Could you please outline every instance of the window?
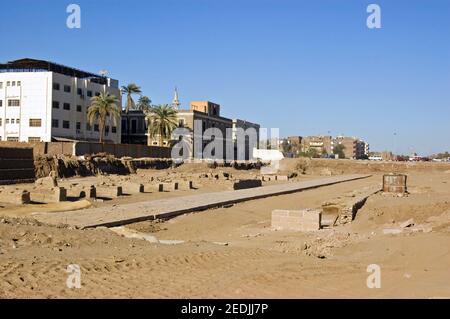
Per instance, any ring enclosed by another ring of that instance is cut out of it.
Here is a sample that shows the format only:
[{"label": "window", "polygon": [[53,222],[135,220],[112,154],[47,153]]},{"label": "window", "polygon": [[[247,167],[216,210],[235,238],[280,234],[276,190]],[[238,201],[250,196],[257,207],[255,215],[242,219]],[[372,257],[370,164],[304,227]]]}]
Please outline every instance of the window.
[{"label": "window", "polygon": [[2,126],[2,119],[0,117],[0,126]]},{"label": "window", "polygon": [[0,89],[4,88],[3,87],[3,82],[0,82]]},{"label": "window", "polygon": [[17,86],[21,86],[21,81],[17,81]]},{"label": "window", "polygon": [[59,91],[60,89],[60,84],[58,83],[53,83],[53,89]]},{"label": "window", "polygon": [[11,99],[13,100],[8,100],[8,106],[11,107],[19,107],[20,105],[20,100],[16,99]]},{"label": "window", "polygon": [[76,130],[81,130],[81,122],[76,122]]},{"label": "window", "polygon": [[117,133],[117,127],[116,126],[112,126],[111,132],[113,133]]},{"label": "window", "polygon": [[94,124],[94,131],[99,132],[99,125],[98,124]]},{"label": "window", "polygon": [[87,92],[87,96],[90,97],[94,96],[93,95],[92,91],[88,90]]},{"label": "window", "polygon": [[71,92],[71,86],[67,85],[64,85],[64,92],[69,93]]},{"label": "window", "polygon": [[76,109],[78,113],[79,112],[82,112],[82,106],[81,105],[77,105]]},{"label": "window", "polygon": [[63,105],[63,109],[66,110],[70,110],[71,106],[70,107],[70,103],[64,103]]},{"label": "window", "polygon": [[15,124],[15,119],[11,119],[11,124]]},{"label": "window", "polygon": [[7,141],[9,141],[18,142],[19,140],[19,138],[17,137],[7,137]]},{"label": "window", "polygon": [[41,127],[42,124],[41,121],[42,123],[41,119],[30,119],[29,122],[29,126],[32,127]]},{"label": "window", "polygon": [[9,119],[5,119],[5,124],[9,124],[10,122],[10,120]]},{"label": "window", "polygon": [[16,82],[14,81],[12,81],[12,86],[16,86]]},{"label": "window", "polygon": [[2,136],[0,136],[0,141],[2,141]]},{"label": "window", "polygon": [[81,88],[78,88],[77,90],[77,94],[80,96],[84,95],[83,94],[83,92]]},{"label": "window", "polygon": [[110,131],[110,127],[109,126],[105,126],[105,132],[107,136],[109,132]]},{"label": "window", "polygon": [[95,96],[100,96],[100,92],[95,92]]},{"label": "window", "polygon": [[58,128],[59,126],[59,120],[57,119],[52,119],[52,127],[54,128]]},{"label": "window", "polygon": [[40,142],[41,140],[41,138],[39,137],[29,137],[28,140],[28,142],[32,143],[35,142]]},{"label": "window", "polygon": [[9,86],[7,87],[11,86],[11,82],[9,81],[8,80],[6,86]]},{"label": "window", "polygon": [[57,101],[53,101],[52,106],[53,108],[58,109],[59,109],[59,102]]},{"label": "window", "polygon": [[92,129],[90,124],[88,122],[86,125],[86,129],[87,131],[91,131],[91,129]]},{"label": "window", "polygon": [[0,100],[0,107],[4,106],[3,105],[3,100]]},{"label": "window", "polygon": [[16,124],[20,124],[20,119],[16,119]]},{"label": "window", "polygon": [[69,121],[65,121],[64,119],[63,124],[63,128],[65,129],[69,129],[70,127],[70,122]]}]

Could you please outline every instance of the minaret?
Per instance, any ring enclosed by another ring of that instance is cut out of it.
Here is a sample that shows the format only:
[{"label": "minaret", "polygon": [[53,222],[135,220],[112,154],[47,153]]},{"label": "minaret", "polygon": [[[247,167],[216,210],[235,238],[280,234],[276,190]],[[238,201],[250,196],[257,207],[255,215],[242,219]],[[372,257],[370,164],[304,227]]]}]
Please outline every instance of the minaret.
[{"label": "minaret", "polygon": [[175,86],[174,97],[172,102],[172,106],[173,108],[178,110],[180,105],[181,105],[180,101],[179,100],[178,92],[176,87]]}]

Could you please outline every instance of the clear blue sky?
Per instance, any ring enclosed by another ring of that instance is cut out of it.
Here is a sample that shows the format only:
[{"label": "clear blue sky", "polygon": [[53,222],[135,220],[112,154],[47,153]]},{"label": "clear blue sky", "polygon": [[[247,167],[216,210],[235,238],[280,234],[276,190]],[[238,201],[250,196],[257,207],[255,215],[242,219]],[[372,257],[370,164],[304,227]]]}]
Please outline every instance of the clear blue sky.
[{"label": "clear blue sky", "polygon": [[[178,86],[183,106],[187,106],[190,100],[207,99],[221,104],[224,116],[241,118],[260,123],[263,127],[279,127],[281,135],[342,134],[364,138],[370,143],[372,150],[394,149],[398,152],[427,154],[450,149],[450,0],[311,0],[307,1],[269,0],[156,0],[129,1],[109,0],[17,0],[11,1],[1,0],[0,27],[1,39],[0,62],[25,57],[45,59],[94,72],[107,68],[111,77],[119,79],[121,83],[136,82],[155,103],[169,103],[172,97],[174,85]],[[366,8],[369,3],[378,3],[382,10],[382,30],[369,30],[366,26]],[[71,3],[80,4],[82,11],[82,29],[76,30],[66,28],[66,6]]]}]

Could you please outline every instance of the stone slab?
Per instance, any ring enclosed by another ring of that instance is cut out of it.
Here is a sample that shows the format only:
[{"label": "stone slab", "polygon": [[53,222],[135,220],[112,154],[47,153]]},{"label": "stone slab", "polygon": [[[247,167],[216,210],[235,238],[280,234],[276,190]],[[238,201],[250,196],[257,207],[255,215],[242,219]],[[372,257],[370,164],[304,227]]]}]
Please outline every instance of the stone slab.
[{"label": "stone slab", "polygon": [[307,209],[303,210],[273,210],[272,215],[271,225],[273,229],[280,230],[305,231],[318,231],[321,227],[321,214],[322,214],[320,210],[314,210]]},{"label": "stone slab", "polygon": [[35,202],[44,203],[56,203],[64,201],[68,200],[67,199],[67,192],[65,188],[63,187],[52,187],[54,188],[43,189],[45,188],[35,189],[31,190],[30,195],[30,197],[31,201]]}]

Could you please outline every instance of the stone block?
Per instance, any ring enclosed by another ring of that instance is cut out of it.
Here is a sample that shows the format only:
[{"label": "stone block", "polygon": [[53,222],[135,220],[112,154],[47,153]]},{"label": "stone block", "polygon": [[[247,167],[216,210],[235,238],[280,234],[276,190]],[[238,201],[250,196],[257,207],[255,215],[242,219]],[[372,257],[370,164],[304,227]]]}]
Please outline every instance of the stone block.
[{"label": "stone block", "polygon": [[28,191],[22,190],[10,190],[2,189],[4,190],[0,190],[0,202],[5,203],[21,205],[19,204],[25,204],[30,202],[30,194]]},{"label": "stone block", "polygon": [[262,177],[262,181],[268,182],[269,181],[274,181],[276,180],[276,176],[267,175],[263,175]]},{"label": "stone block", "polygon": [[35,185],[39,187],[50,188],[57,187],[58,185],[56,178],[53,176],[47,176],[49,177],[40,178],[35,181]]},{"label": "stone block", "polygon": [[278,230],[306,231],[318,231],[321,227],[321,220],[322,212],[319,210],[311,210],[308,209],[304,210],[274,210],[272,213],[272,228]]},{"label": "stone block", "polygon": [[147,192],[162,192],[163,190],[163,184],[161,183],[152,184],[154,183],[150,184],[145,184],[144,187],[144,191]]},{"label": "stone block", "polygon": [[172,182],[170,183],[165,183],[161,184],[163,185],[163,190],[164,192],[169,191],[169,192],[172,191],[178,190],[178,184],[179,186],[178,182]]},{"label": "stone block", "polygon": [[81,198],[94,199],[97,197],[96,192],[96,187],[93,185],[84,186],[82,185],[71,185],[67,190],[67,196],[70,197]]},{"label": "stone block", "polygon": [[261,180],[255,179],[250,179],[248,180],[240,180],[238,181],[233,183],[232,188],[233,190],[246,189],[250,188],[261,187],[262,185],[262,184]]},{"label": "stone block", "polygon": [[277,181],[288,181],[289,179],[290,178],[286,175],[277,175],[276,178]]},{"label": "stone block", "polygon": [[35,202],[44,203],[56,203],[64,201],[68,200],[67,199],[67,190],[63,187],[52,187],[54,188],[50,188],[46,189],[42,188],[35,189],[30,192],[30,197],[31,201]]},{"label": "stone block", "polygon": [[387,229],[383,229],[383,234],[388,235],[395,235],[399,234],[403,232],[403,229],[399,228],[385,228]]},{"label": "stone block", "polygon": [[97,197],[110,198],[116,198],[123,195],[122,187],[120,186],[97,186],[96,189]]},{"label": "stone block", "polygon": [[193,189],[193,182],[191,181],[179,181],[178,184],[178,189],[181,190],[188,190]]},{"label": "stone block", "polygon": [[123,193],[128,194],[134,194],[143,193],[144,191],[144,185],[142,184],[135,183],[131,182],[127,182],[122,184],[122,189]]}]

